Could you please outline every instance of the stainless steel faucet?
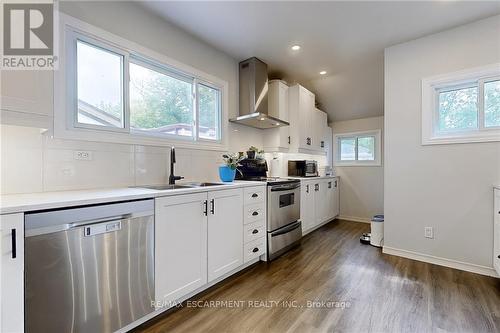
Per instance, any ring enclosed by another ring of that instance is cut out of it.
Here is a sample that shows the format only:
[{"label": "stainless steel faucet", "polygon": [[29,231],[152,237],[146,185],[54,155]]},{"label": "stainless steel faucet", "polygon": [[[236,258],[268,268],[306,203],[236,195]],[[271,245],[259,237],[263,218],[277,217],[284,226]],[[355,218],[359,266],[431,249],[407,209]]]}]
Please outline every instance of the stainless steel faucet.
[{"label": "stainless steel faucet", "polygon": [[174,185],[176,180],[184,179],[183,178],[185,177],[179,176],[175,176],[174,173],[174,165],[176,162],[175,151],[175,147],[172,146],[171,148],[170,159],[170,169],[169,184]]}]

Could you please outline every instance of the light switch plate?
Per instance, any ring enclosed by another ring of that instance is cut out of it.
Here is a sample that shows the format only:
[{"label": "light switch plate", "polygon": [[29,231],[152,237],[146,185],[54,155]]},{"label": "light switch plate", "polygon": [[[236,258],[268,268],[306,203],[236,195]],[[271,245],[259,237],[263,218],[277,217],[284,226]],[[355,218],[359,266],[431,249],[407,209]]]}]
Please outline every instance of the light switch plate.
[{"label": "light switch plate", "polygon": [[91,151],[87,151],[77,150],[79,151],[74,151],[74,159],[77,160],[84,160],[88,161],[92,160],[92,153]]},{"label": "light switch plate", "polygon": [[424,230],[424,235],[426,238],[430,238],[430,239],[434,238],[433,233],[433,227],[425,227]]}]

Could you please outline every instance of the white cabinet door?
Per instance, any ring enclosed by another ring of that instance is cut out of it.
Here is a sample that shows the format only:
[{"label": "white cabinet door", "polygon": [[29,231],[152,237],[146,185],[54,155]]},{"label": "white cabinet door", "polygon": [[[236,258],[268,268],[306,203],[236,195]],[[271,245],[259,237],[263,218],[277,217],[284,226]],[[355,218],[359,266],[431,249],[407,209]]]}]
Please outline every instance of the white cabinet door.
[{"label": "white cabinet door", "polygon": [[301,217],[303,234],[307,233],[310,230],[314,227],[315,223],[315,200],[314,181],[302,181],[301,188],[301,198],[300,207],[301,211],[300,213]]},{"label": "white cabinet door", "polygon": [[[269,81],[268,102],[268,109],[269,115],[285,121],[289,121],[288,98],[288,86],[283,81],[275,80]],[[265,140],[264,141],[264,150],[268,152],[286,152],[288,151],[291,139],[289,131],[289,126],[285,126],[274,129],[269,129],[263,132]]]},{"label": "white cabinet door", "polygon": [[332,179],[332,180],[334,184],[333,203],[333,217],[336,217],[340,215],[340,196],[339,179],[337,178]]},{"label": "white cabinet door", "polygon": [[209,210],[208,217],[208,281],[211,281],[229,272],[243,264],[243,189],[232,189],[230,190],[214,191],[208,193]]},{"label": "white cabinet door", "polygon": [[203,193],[157,198],[155,202],[155,292],[157,301],[170,302],[177,300],[207,283],[207,218],[205,213],[207,194]]},{"label": "white cabinet door", "polygon": [[328,216],[328,200],[327,181],[322,179],[314,183],[315,199],[315,214],[316,212],[315,226],[320,224],[327,220]]},{"label": "white cabinet door", "polygon": [[1,332],[24,332],[24,214],[21,213],[17,214],[0,215],[1,238],[1,252],[0,297],[1,303],[0,318],[0,324]]},{"label": "white cabinet door", "polygon": [[331,220],[338,216],[339,212],[339,206],[338,187],[338,182],[336,178],[330,178],[332,179],[328,179],[326,183],[327,187],[327,196],[326,194],[327,203],[326,207],[327,213],[326,219]]},{"label": "white cabinet door", "polygon": [[494,251],[493,256],[494,268],[500,276],[500,190],[496,189],[494,192],[494,230]]},{"label": "white cabinet door", "polygon": [[312,144],[313,136],[313,131],[311,127],[315,98],[314,94],[298,84],[288,88],[289,102],[288,107],[289,111],[290,127],[290,135],[291,139],[290,148],[298,152],[312,152],[313,150]]},{"label": "white cabinet door", "polygon": [[313,137],[312,144],[313,150],[323,153],[327,151],[325,150],[326,142],[326,136],[325,138],[327,123],[327,114],[319,109],[315,108],[313,112],[314,116],[310,118],[313,120],[312,129],[312,133]]}]

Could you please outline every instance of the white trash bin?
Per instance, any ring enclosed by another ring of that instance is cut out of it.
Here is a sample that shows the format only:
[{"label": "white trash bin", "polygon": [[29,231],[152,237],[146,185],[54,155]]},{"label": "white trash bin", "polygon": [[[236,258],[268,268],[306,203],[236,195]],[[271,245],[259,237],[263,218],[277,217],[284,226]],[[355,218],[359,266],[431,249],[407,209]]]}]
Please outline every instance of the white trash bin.
[{"label": "white trash bin", "polygon": [[382,247],[383,243],[384,233],[384,215],[375,215],[371,220],[371,230],[370,245],[378,247]]}]

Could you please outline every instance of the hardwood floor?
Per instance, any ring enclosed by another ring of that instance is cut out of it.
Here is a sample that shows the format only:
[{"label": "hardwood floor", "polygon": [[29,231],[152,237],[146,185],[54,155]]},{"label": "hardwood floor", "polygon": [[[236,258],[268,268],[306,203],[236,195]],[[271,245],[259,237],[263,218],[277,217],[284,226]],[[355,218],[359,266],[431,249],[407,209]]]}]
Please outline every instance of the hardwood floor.
[{"label": "hardwood floor", "polygon": [[[191,301],[242,301],[243,306],[231,307],[231,303],[221,303],[215,307],[195,307],[191,304],[164,315],[139,327],[136,332],[400,332],[500,332],[500,279],[492,278],[384,254],[377,248],[359,243],[359,236],[370,229],[368,224],[335,220],[305,237],[301,247],[291,251],[269,264],[261,262],[238,276],[227,279]],[[318,302],[316,307],[308,306],[308,302]]]}]

